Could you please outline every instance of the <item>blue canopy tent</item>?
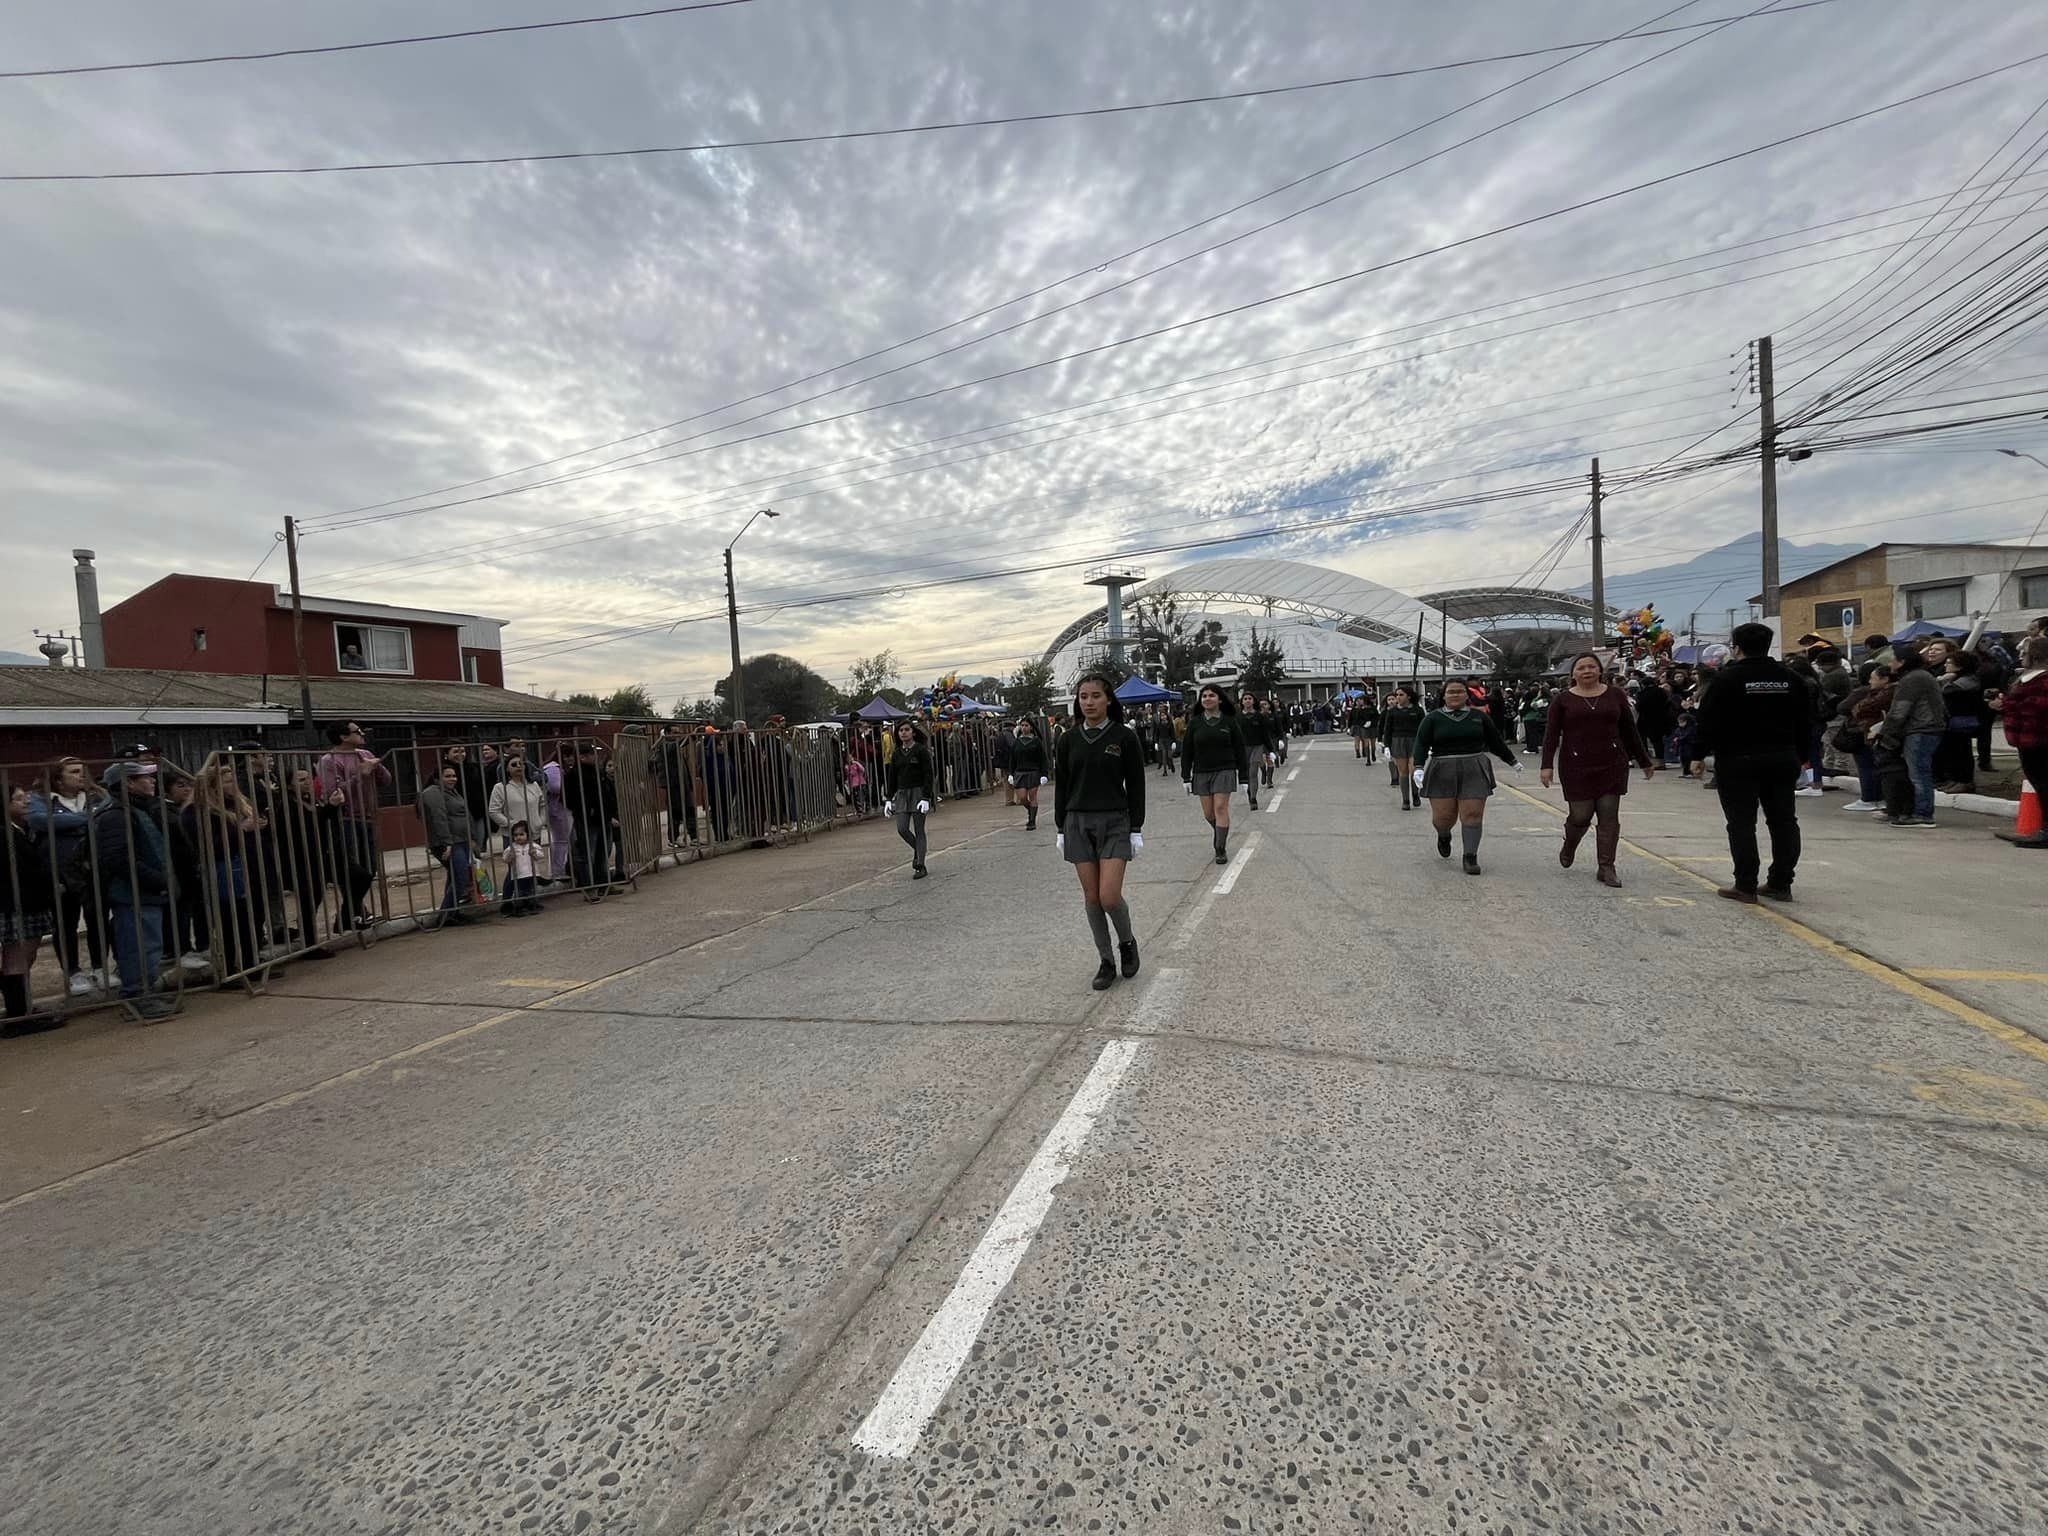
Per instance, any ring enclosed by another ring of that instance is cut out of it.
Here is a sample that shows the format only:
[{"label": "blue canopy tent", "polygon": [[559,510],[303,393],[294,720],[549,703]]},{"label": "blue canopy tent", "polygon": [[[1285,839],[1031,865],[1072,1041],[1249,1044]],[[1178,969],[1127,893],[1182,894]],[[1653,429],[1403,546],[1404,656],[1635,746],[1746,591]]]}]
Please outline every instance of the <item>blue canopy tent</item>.
[{"label": "blue canopy tent", "polygon": [[1115,690],[1116,697],[1126,705],[1141,705],[1178,702],[1181,698],[1178,692],[1154,685],[1140,676],[1134,674]]},{"label": "blue canopy tent", "polygon": [[878,695],[854,714],[856,718],[869,721],[883,721],[906,718],[908,713],[892,705]]},{"label": "blue canopy tent", "polygon": [[1968,633],[1967,628],[1951,626],[1923,619],[1915,621],[1891,637],[1894,641],[1927,639],[1937,637],[1958,639],[1965,638]]},{"label": "blue canopy tent", "polygon": [[1008,713],[1004,706],[988,704],[969,698],[963,700],[958,712],[963,717],[971,716]]}]

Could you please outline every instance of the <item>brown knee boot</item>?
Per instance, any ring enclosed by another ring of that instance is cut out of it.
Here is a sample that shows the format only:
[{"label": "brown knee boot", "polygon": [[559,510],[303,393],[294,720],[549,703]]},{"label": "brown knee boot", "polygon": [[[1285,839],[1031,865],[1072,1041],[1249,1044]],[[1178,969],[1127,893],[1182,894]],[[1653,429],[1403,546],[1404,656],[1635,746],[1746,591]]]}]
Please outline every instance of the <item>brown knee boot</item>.
[{"label": "brown knee boot", "polygon": [[1621,884],[1615,869],[1615,859],[1619,842],[1619,830],[1618,821],[1602,821],[1597,828],[1596,843],[1598,870],[1597,877],[1602,884],[1618,888]]},{"label": "brown knee boot", "polygon": [[1569,868],[1573,865],[1576,852],[1589,827],[1589,823],[1582,823],[1567,819],[1565,824],[1564,839],[1559,855],[1559,860],[1562,867]]}]

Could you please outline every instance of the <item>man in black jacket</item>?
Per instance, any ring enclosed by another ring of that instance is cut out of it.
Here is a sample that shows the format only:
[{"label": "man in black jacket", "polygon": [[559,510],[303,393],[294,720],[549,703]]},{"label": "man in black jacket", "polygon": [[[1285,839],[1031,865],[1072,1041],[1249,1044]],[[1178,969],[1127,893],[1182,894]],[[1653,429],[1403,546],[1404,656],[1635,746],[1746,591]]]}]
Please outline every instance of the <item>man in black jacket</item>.
[{"label": "man in black jacket", "polygon": [[1761,894],[1788,901],[1801,847],[1794,796],[1810,726],[1812,706],[1805,682],[1768,654],[1774,636],[1767,625],[1739,625],[1730,637],[1736,655],[1708,688],[1697,717],[1697,752],[1715,759],[1715,785],[1725,814],[1734,872],[1733,884],[1718,893],[1728,899],[1756,905],[1760,857],[1755,822],[1760,807],[1769,831],[1773,858]]}]

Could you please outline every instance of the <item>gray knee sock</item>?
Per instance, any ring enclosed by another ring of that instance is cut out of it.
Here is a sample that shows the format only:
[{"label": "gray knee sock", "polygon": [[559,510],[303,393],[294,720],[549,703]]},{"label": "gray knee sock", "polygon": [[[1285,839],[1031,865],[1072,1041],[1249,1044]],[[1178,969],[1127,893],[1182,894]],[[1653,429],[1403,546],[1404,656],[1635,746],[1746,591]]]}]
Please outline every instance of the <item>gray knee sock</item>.
[{"label": "gray knee sock", "polygon": [[1134,942],[1134,934],[1127,904],[1120,900],[1115,906],[1105,909],[1108,917],[1113,924],[1119,941],[1126,944]]},{"label": "gray knee sock", "polygon": [[1104,907],[1094,903],[1084,903],[1087,917],[1099,954],[1106,962],[1112,959],[1112,952],[1108,917]]},{"label": "gray knee sock", "polygon": [[1475,823],[1461,825],[1461,832],[1464,854],[1469,857],[1476,856],[1483,836],[1483,825]]}]

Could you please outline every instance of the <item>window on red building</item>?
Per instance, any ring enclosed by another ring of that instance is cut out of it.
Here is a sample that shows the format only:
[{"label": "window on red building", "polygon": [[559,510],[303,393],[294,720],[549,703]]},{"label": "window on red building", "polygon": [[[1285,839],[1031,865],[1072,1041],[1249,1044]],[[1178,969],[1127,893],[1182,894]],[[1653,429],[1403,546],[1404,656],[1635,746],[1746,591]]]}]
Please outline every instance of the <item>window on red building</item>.
[{"label": "window on red building", "polygon": [[403,627],[344,624],[336,624],[335,629],[338,667],[344,671],[411,674],[413,668],[410,631]]}]

